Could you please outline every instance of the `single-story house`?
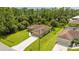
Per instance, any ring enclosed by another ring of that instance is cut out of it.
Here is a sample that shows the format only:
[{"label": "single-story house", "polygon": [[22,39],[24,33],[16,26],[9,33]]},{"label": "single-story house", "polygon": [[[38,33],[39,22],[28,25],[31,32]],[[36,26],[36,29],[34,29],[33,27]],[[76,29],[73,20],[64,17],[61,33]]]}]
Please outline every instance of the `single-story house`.
[{"label": "single-story house", "polygon": [[72,17],[72,20],[79,20],[79,16],[74,16],[76,17]]},{"label": "single-story house", "polygon": [[79,31],[79,27],[65,27],[64,30],[74,30]]},{"label": "single-story house", "polygon": [[57,43],[64,46],[69,47],[70,46],[72,41],[77,38],[79,38],[79,31],[73,30],[63,30],[60,34],[59,32]]},{"label": "single-story house", "polygon": [[48,26],[43,24],[34,24],[36,25],[32,25],[28,27],[27,28],[33,37],[34,36],[41,37],[46,34],[51,30],[51,27]]},{"label": "single-story house", "polygon": [[76,17],[72,17],[72,19],[70,19],[69,23],[75,24],[79,24],[79,16],[74,16]]}]

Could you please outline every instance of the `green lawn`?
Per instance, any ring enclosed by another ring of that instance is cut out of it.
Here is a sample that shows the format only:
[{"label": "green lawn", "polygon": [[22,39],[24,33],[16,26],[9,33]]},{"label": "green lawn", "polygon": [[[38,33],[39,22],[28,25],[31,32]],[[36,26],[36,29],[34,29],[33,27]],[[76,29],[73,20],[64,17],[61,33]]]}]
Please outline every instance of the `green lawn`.
[{"label": "green lawn", "polygon": [[[55,28],[55,31],[53,31],[49,33],[40,39],[40,51],[50,51],[54,46],[56,42],[57,37],[57,33],[58,33],[63,29],[59,28]],[[39,39],[37,40],[31,44],[31,45],[26,48],[25,47],[25,51],[39,51]]]},{"label": "green lawn", "polygon": [[75,49],[68,48],[68,51],[79,51],[79,48],[75,48]]},{"label": "green lawn", "polygon": [[24,31],[20,31],[13,34],[9,35],[3,39],[0,40],[0,42],[1,42],[10,47],[11,47],[18,44],[29,37],[29,34],[27,30],[22,30]]}]

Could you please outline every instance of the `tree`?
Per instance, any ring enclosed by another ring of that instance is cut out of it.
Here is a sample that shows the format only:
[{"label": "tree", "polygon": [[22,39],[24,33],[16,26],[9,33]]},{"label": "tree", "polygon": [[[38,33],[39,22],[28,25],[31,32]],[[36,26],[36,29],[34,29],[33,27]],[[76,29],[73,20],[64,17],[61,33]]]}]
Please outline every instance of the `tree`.
[{"label": "tree", "polygon": [[74,47],[73,46],[74,43],[76,47],[78,43],[79,45],[79,39],[75,38],[75,39],[71,41],[71,43],[70,47]]},{"label": "tree", "polygon": [[[79,15],[79,9],[75,10],[76,9],[66,8],[68,7],[64,8],[66,7],[58,8],[54,7],[56,8],[35,8],[37,9],[31,8],[19,8],[9,7],[11,8],[7,7],[0,7],[0,36],[2,34],[3,35],[7,35],[18,31],[21,30],[25,29],[29,26],[33,24],[39,24],[39,23],[51,26],[52,28],[57,27],[64,27],[67,23],[68,25],[69,19],[70,18],[74,16]],[[78,25],[79,24],[75,25],[78,26]]]},{"label": "tree", "polygon": [[18,23],[18,24],[18,28],[19,30],[23,30],[27,28],[23,25],[24,24]]}]

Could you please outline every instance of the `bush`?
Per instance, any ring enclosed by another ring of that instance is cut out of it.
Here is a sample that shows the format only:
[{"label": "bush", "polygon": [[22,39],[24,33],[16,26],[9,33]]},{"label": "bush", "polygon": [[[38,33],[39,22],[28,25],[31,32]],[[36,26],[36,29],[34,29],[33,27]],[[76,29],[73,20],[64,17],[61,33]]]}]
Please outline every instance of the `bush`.
[{"label": "bush", "polygon": [[18,30],[22,30],[27,28],[23,25],[23,24],[19,23],[18,26]]},{"label": "bush", "polygon": [[72,27],[79,27],[79,24],[73,24],[69,23],[68,25]]}]

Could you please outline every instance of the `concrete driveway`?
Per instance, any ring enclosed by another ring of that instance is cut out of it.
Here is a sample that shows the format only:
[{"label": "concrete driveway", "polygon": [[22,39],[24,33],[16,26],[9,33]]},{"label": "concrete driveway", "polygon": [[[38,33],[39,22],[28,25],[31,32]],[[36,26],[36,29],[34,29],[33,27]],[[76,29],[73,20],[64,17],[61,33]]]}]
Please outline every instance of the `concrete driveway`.
[{"label": "concrete driveway", "polygon": [[15,46],[11,47],[14,49],[20,51],[22,51],[31,44],[38,39],[38,37],[30,36],[30,37],[19,44]]},{"label": "concrete driveway", "polygon": [[53,47],[52,51],[67,51],[67,47],[57,44],[56,44],[54,48]]}]

